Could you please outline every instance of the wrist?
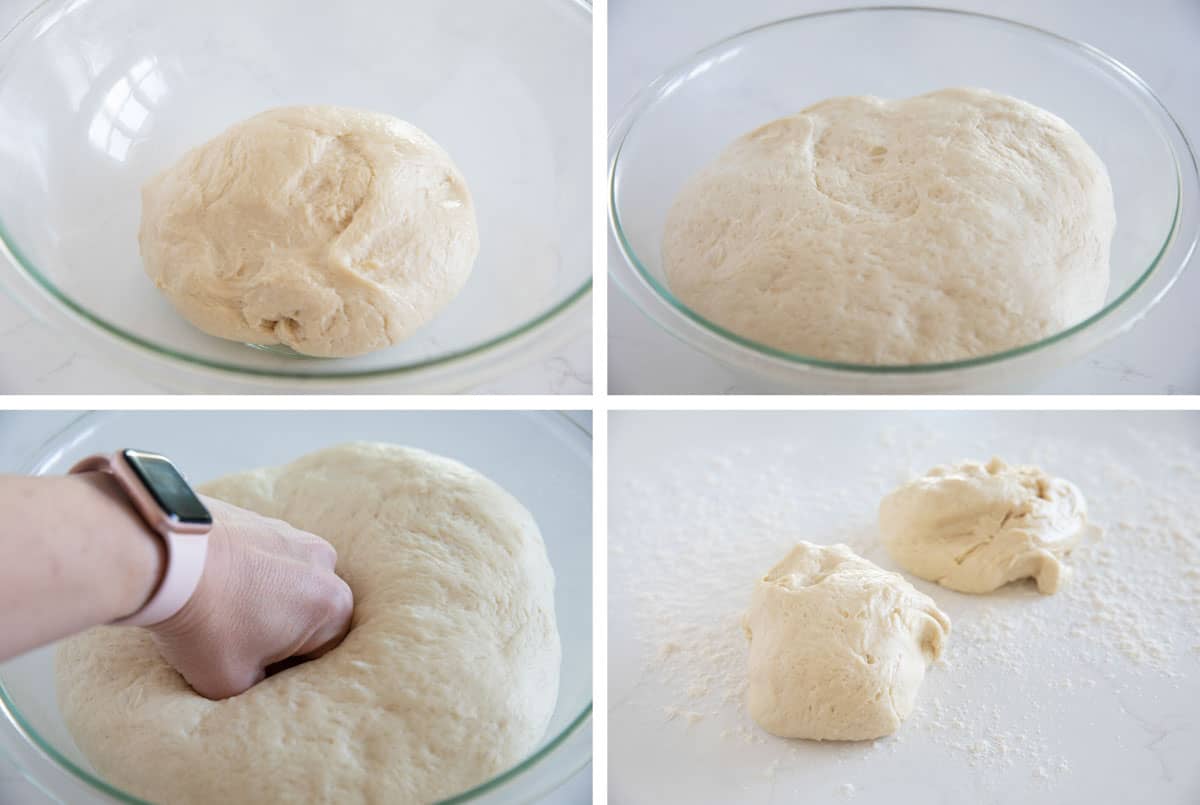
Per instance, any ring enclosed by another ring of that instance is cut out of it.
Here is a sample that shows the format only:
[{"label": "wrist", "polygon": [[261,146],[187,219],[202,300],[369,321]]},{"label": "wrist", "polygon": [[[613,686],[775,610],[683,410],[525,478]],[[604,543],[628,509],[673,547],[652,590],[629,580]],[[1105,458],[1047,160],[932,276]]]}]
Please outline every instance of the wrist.
[{"label": "wrist", "polygon": [[97,513],[89,528],[95,529],[95,537],[108,543],[112,564],[105,573],[96,573],[98,605],[102,607],[103,622],[109,622],[126,616],[141,609],[161,583],[167,559],[164,542],[135,509],[115,479],[103,472],[88,472],[67,476],[66,481],[77,484],[86,500],[84,511],[93,511]]},{"label": "wrist", "polygon": [[[215,520],[213,530],[209,533],[203,571],[193,593],[177,612],[162,621],[145,627],[159,638],[180,639],[202,627],[214,602],[229,600],[235,597],[228,588],[229,575],[226,570],[229,549],[223,537],[223,531],[220,521]],[[205,499],[206,504],[212,503]]]}]

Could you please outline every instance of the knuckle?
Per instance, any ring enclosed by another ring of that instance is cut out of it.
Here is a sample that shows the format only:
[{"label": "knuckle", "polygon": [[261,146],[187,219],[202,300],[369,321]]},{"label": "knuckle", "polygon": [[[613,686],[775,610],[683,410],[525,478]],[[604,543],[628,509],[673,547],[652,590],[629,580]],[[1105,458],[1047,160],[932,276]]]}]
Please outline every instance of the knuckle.
[{"label": "knuckle", "polygon": [[348,585],[338,576],[331,574],[331,580],[327,587],[325,595],[325,601],[328,617],[334,620],[343,620],[349,618],[353,610],[353,595]]},{"label": "knuckle", "polygon": [[329,543],[323,540],[318,543],[325,556],[329,557],[332,561],[336,562],[338,555],[337,550]]},{"label": "knuckle", "polygon": [[310,543],[310,554],[315,561],[326,565],[331,568],[335,567],[338,557],[336,549],[329,543],[323,540],[318,539]]}]

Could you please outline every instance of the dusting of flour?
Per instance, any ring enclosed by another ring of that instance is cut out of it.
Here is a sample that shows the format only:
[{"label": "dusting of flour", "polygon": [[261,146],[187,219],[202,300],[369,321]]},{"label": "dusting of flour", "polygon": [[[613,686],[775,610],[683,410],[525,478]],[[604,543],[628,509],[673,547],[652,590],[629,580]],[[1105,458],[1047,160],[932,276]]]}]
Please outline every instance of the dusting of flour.
[{"label": "dusting of flour", "polygon": [[[1200,658],[1200,458],[1195,440],[1136,430],[1136,415],[1115,415],[1113,420],[1133,429],[1122,436],[1141,446],[1137,455],[1080,438],[1060,438],[1051,424],[1037,433],[1000,436],[983,431],[970,440],[942,436],[931,417],[880,430],[866,439],[875,448],[860,456],[861,472],[849,485],[826,479],[799,426],[792,436],[716,448],[693,447],[657,463],[625,468],[613,453],[610,525],[610,596],[630,595],[632,634],[647,684],[610,706],[655,708],[664,722],[677,722],[698,740],[719,740],[731,747],[769,745],[776,751],[763,773],[773,779],[811,762],[812,742],[786,742],[760,731],[744,712],[746,646],[740,623],[754,582],[798,540],[845,544],[888,569],[896,569],[879,543],[875,524],[876,504],[887,491],[938,463],[997,455],[1009,462],[1037,464],[1076,483],[1087,498],[1090,518],[1104,533],[1079,545],[1066,562],[1072,573],[1058,595],[1040,596],[1031,582],[1014,584],[986,597],[963,595],[908,576],[952,617],[953,627],[944,657],[932,667],[913,715],[894,737],[851,745],[828,755],[834,765],[851,766],[867,754],[903,752],[911,743],[930,745],[983,776],[1001,780],[1018,771],[1034,785],[1050,785],[1072,770],[1068,749],[1052,727],[1060,714],[1085,705],[1098,688],[1118,697],[1147,684],[1172,685]],[[854,782],[830,788],[839,797],[854,796]],[[1148,461],[1156,464],[1153,474],[1141,470]]]}]

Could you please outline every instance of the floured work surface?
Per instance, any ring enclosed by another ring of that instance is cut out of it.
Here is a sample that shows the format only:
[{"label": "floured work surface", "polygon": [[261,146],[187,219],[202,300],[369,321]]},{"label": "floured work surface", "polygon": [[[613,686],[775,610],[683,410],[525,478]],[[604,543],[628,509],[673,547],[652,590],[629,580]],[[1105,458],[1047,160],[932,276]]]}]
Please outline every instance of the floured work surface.
[{"label": "floured work surface", "polygon": [[[1200,577],[1200,415],[1168,413],[679,413],[613,414],[610,466],[610,782],[613,799],[621,803],[775,801],[941,802],[1200,801]],[[1011,462],[1036,464],[1079,485],[1087,499],[1090,518],[1104,529],[1102,538],[1084,540],[1065,562],[1073,573],[1058,594],[1044,597],[1029,580],[980,597],[957,593],[905,574],[954,621],[943,658],[929,669],[914,712],[894,736],[867,743],[820,743],[774,738],[757,727],[745,711],[746,643],[739,623],[756,579],[797,541],[843,542],[888,570],[898,570],[879,542],[876,514],[879,500],[897,485],[937,464],[996,455]]]}]

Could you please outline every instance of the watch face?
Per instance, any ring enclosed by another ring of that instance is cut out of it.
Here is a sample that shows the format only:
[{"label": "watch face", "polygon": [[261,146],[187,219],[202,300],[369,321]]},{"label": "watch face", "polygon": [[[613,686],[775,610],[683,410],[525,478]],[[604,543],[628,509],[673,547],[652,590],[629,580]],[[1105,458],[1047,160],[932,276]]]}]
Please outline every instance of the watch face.
[{"label": "watch face", "polygon": [[172,518],[182,523],[211,524],[211,515],[183,477],[169,460],[160,455],[134,450],[124,450],[123,455],[126,461],[135,472],[163,510]]}]

